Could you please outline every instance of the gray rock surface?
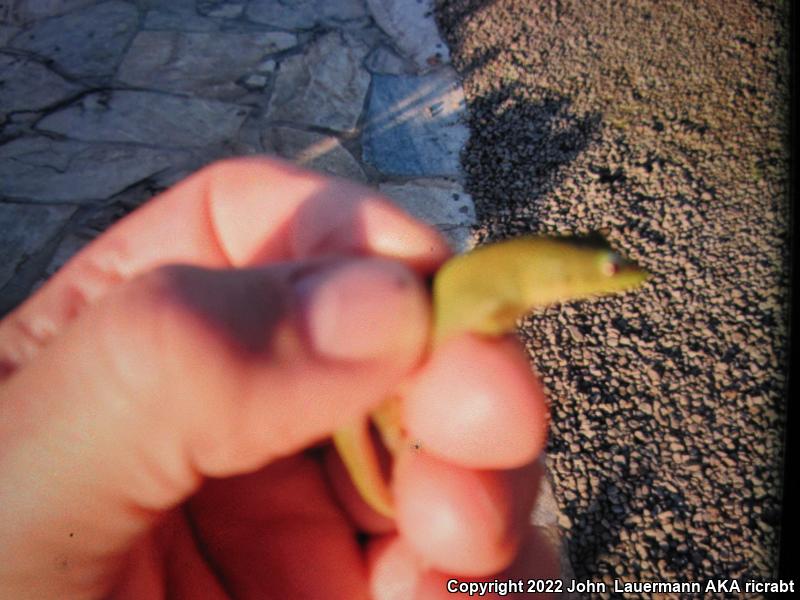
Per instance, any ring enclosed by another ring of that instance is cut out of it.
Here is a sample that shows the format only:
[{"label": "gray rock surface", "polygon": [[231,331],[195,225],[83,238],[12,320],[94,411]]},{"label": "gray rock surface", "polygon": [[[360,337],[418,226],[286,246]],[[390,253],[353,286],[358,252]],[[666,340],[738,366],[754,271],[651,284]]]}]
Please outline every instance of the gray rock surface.
[{"label": "gray rock surface", "polygon": [[50,241],[64,226],[75,211],[75,207],[65,206],[55,206],[31,205],[12,203],[0,203],[0,226],[3,242],[0,246],[0,290],[10,281],[18,265]]},{"label": "gray rock surface", "polygon": [[375,75],[367,111],[367,119],[364,134],[364,159],[383,173],[397,175],[458,177],[461,172],[459,154],[470,133],[462,121],[464,114],[463,93],[455,75],[450,69],[444,68],[423,76]]},{"label": "gray rock surface", "polygon": [[437,228],[442,231],[455,251],[462,252],[473,246],[471,228],[476,222],[473,202],[469,195],[465,193],[461,185],[451,180],[416,179],[413,183],[397,184],[387,183],[379,186],[380,191],[413,216]]},{"label": "gray rock surface", "polygon": [[265,150],[295,162],[300,165],[329,174],[363,182],[367,179],[363,170],[356,159],[348,152],[337,138],[295,128],[285,127],[270,127],[262,134],[261,141]]},{"label": "gray rock surface", "polygon": [[270,119],[324,127],[340,131],[354,130],[362,111],[370,80],[369,74],[361,64],[370,49],[352,37],[336,33],[330,33],[320,38],[301,55],[290,56],[282,61],[275,82],[275,91],[272,96],[267,115]]},{"label": "gray rock surface", "polygon": [[417,179],[413,183],[397,184],[389,183],[380,185],[379,189],[397,202],[412,215],[432,225],[472,225],[475,221],[474,206],[469,196],[458,183],[448,180]]},{"label": "gray rock surface", "polygon": [[371,73],[394,75],[411,75],[416,74],[416,68],[413,62],[401,56],[389,47],[385,46],[380,46],[372,51],[364,64]]},{"label": "gray rock surface", "polygon": [[[120,216],[208,162],[233,155],[274,153],[319,170],[377,186],[391,178],[363,160],[365,108],[372,73],[417,76],[432,65],[419,66],[399,45],[396,30],[391,38],[373,20],[364,0],[173,0],[169,2],[106,0],[15,0],[0,7],[0,50],[5,80],[0,95],[6,114],[0,116],[0,199],[17,202],[82,204],[80,221],[71,222],[48,269],[37,274],[52,249],[41,250],[13,280],[0,307],[5,311],[23,299],[32,281],[44,281],[69,255],[112,222],[97,213]],[[470,238],[470,228],[458,214],[458,222],[438,224],[457,248]],[[95,224],[88,235],[80,224],[87,219]],[[421,32],[435,29],[430,22],[417,24]]]},{"label": "gray rock surface", "polygon": [[40,137],[36,138],[21,138],[0,146],[0,179],[4,196],[48,203],[78,203],[105,199],[133,184],[169,166],[171,162],[179,160],[181,154],[173,150],[162,150],[129,145],[113,144],[90,144],[73,141],[59,141]]},{"label": "gray rock surface", "polygon": [[247,18],[257,23],[262,23],[273,27],[289,29],[310,29],[318,25],[334,26],[349,21],[362,19],[367,16],[363,0],[343,0],[336,2],[324,0],[251,0],[247,3],[246,14]]},{"label": "gray rock surface", "polygon": [[0,47],[5,46],[10,42],[10,40],[18,34],[20,30],[20,28],[11,25],[0,23]]},{"label": "gray rock surface", "polygon": [[389,35],[393,43],[403,55],[410,58],[421,72],[449,62],[449,51],[440,36],[434,21],[425,17],[433,12],[433,0],[416,0],[410,2],[406,0],[367,0],[370,11],[377,24]]},{"label": "gray rock surface", "polygon": [[298,40],[295,35],[284,32],[256,32],[252,33],[216,32],[141,31],[134,39],[119,68],[118,79],[123,84],[157,90],[189,93],[224,100],[233,100],[245,94],[247,90],[239,84],[240,79],[257,70],[258,66],[271,54],[294,46]]},{"label": "gray rock surface", "polygon": [[167,147],[184,147],[203,146],[234,138],[248,113],[248,109],[238,105],[201,98],[179,96],[153,92],[119,90],[115,91],[89,94],[79,101],[49,115],[36,124],[38,129],[61,134],[75,140],[113,142],[130,142]]},{"label": "gray rock surface", "polygon": [[215,18],[234,19],[243,14],[247,2],[243,0],[237,2],[233,2],[224,0],[201,0],[197,5],[198,12],[206,16]]},{"label": "gray rock surface", "polygon": [[152,2],[144,17],[143,26],[144,30],[157,30],[191,32],[204,32],[219,31],[221,27],[221,21],[203,16],[198,13],[196,0],[170,0],[170,2]]},{"label": "gray rock surface", "polygon": [[23,110],[29,111],[42,109],[66,99],[76,94],[81,88],[67,81],[36,60],[22,56],[0,52],[0,114]]},{"label": "gray rock surface", "polygon": [[[16,23],[24,24],[29,22],[61,15],[82,7],[95,3],[96,0],[10,0],[5,3],[8,7],[8,19]],[[2,7],[0,7],[0,15],[2,15]]]},{"label": "gray rock surface", "polygon": [[15,48],[30,51],[54,61],[55,65],[67,75],[101,80],[113,73],[130,40],[135,34],[139,16],[137,9],[131,4],[116,0],[85,7],[67,14],[38,22],[18,34],[11,42]]}]

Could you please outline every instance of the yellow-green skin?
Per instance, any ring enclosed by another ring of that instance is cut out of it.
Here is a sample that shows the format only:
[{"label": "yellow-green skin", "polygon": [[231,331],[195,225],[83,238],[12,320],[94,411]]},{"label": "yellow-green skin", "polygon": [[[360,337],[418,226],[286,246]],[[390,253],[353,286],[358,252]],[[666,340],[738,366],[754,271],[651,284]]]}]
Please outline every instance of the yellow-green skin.
[{"label": "yellow-green skin", "polygon": [[[436,273],[433,283],[433,343],[437,344],[451,335],[468,332],[491,336],[500,336],[513,330],[518,319],[528,312],[556,303],[636,289],[648,277],[647,272],[620,257],[604,243],[595,241],[587,242],[586,238],[561,238],[538,236],[517,238],[481,247],[448,260]],[[333,440],[355,486],[365,501],[378,512],[390,518],[393,514],[391,494],[381,471],[370,436],[368,419],[364,419],[334,433]],[[400,427],[394,410],[380,409],[372,416],[385,438],[397,438]]]}]

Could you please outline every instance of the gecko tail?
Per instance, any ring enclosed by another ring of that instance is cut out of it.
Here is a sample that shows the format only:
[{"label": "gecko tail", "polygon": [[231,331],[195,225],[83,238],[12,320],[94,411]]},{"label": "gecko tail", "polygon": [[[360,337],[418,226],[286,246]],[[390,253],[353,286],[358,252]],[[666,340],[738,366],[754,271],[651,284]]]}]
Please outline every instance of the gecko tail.
[{"label": "gecko tail", "polygon": [[389,518],[394,518],[394,510],[391,494],[382,472],[370,432],[369,419],[363,418],[334,432],[333,437],[333,442],[356,489],[369,506],[379,513]]}]

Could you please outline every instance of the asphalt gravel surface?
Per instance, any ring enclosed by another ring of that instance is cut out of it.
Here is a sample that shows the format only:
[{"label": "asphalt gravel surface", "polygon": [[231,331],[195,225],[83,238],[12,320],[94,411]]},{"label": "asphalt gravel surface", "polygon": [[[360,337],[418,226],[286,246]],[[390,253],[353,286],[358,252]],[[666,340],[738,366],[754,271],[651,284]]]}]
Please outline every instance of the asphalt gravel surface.
[{"label": "asphalt gravel surface", "polygon": [[552,419],[548,463],[562,517],[559,524],[576,579],[596,581],[706,581],[711,579],[766,580],[775,578],[780,530],[787,373],[790,215],[788,198],[789,40],[788,2],[732,2],[614,1],[438,0],[435,14],[465,85],[471,137],[462,159],[479,215],[479,237],[485,241],[527,233],[568,234],[602,230],[615,248],[653,273],[642,290],[619,297],[560,305],[525,320],[520,333],[551,398]]}]

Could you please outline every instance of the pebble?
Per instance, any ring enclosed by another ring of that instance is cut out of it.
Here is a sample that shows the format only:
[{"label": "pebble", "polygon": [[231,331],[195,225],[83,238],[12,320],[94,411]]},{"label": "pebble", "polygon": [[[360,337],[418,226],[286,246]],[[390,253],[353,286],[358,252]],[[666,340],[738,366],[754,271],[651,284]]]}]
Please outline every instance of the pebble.
[{"label": "pebble", "polygon": [[584,336],[577,327],[571,325],[566,327],[573,341],[580,344],[585,340]]}]

